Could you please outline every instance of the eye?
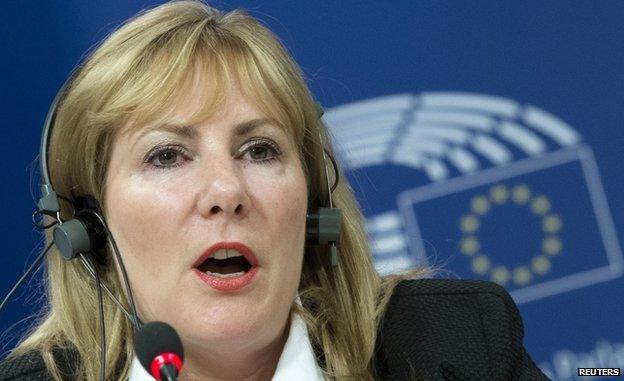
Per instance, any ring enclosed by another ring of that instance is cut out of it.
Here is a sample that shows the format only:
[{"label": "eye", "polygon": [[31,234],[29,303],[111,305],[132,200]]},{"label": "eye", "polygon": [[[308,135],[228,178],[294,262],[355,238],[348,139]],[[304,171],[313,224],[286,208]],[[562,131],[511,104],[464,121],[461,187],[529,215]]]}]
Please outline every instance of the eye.
[{"label": "eye", "polygon": [[183,164],[183,160],[185,160],[185,153],[186,153],[182,147],[174,146],[167,146],[163,147],[157,148],[150,154],[146,160],[146,163],[151,163],[154,167],[164,169],[177,167]]},{"label": "eye", "polygon": [[244,147],[244,154],[248,153],[252,161],[259,164],[269,164],[280,157],[282,153],[277,145],[273,142],[269,140],[265,139],[255,139],[248,142]]}]

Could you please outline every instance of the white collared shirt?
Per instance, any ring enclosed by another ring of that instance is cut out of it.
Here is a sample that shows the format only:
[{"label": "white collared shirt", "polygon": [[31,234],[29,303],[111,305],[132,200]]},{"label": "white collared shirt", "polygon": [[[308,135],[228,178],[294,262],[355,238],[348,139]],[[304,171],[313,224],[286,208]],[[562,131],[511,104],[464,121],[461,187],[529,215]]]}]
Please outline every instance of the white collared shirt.
[{"label": "white collared shirt", "polygon": [[[325,380],[321,369],[316,362],[315,357],[304,320],[297,314],[292,314],[290,329],[288,338],[278,362],[272,381],[288,381],[292,380],[305,381],[321,381]],[[129,381],[155,381],[142,366],[136,357],[134,357],[132,363],[130,371]],[[297,296],[297,304],[300,300]]]}]

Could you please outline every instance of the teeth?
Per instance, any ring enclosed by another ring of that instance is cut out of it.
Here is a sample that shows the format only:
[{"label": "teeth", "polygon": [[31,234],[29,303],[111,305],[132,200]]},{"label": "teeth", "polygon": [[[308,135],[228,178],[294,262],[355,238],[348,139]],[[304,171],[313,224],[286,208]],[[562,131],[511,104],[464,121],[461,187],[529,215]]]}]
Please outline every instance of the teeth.
[{"label": "teeth", "polygon": [[239,272],[227,274],[214,273],[209,271],[206,271],[206,274],[217,277],[222,278],[230,278],[237,277],[245,275],[245,272]]},{"label": "teeth", "polygon": [[219,249],[219,250],[215,252],[212,256],[214,258],[219,260],[223,260],[228,258],[244,256],[242,254],[237,251],[233,249]]},{"label": "teeth", "polygon": [[220,249],[214,253],[212,257],[220,260],[227,259],[227,251],[224,249]]},{"label": "teeth", "polygon": [[237,257],[242,257],[243,255],[237,251],[233,249],[228,249],[227,252],[227,256],[228,258]]}]

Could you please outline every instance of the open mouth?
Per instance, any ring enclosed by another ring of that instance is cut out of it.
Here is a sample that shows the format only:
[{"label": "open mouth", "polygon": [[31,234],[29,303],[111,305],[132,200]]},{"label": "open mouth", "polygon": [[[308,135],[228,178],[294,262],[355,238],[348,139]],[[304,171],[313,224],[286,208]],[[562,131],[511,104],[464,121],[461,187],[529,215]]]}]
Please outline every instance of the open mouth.
[{"label": "open mouth", "polygon": [[219,259],[212,257],[208,258],[196,268],[200,271],[212,276],[226,278],[242,276],[252,268],[251,263],[242,255],[226,257],[225,259]]}]

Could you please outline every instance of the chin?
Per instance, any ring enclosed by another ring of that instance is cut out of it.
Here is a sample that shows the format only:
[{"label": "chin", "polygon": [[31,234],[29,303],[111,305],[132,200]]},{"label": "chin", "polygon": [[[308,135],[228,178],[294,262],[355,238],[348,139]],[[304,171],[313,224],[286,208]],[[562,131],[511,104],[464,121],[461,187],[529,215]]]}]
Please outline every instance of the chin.
[{"label": "chin", "polygon": [[197,326],[191,331],[187,330],[186,335],[191,341],[199,345],[218,345],[222,347],[226,347],[231,346],[240,348],[252,344],[253,342],[262,341],[264,336],[270,336],[270,330],[267,321],[259,322],[239,321],[231,320],[227,321],[216,322],[208,325]]},{"label": "chin", "polygon": [[272,322],[270,318],[273,315],[264,309],[251,309],[246,306],[236,305],[227,308],[207,308],[195,321],[197,325],[200,325],[203,331],[228,333],[235,336],[239,331],[241,335],[260,330],[268,324]]}]

